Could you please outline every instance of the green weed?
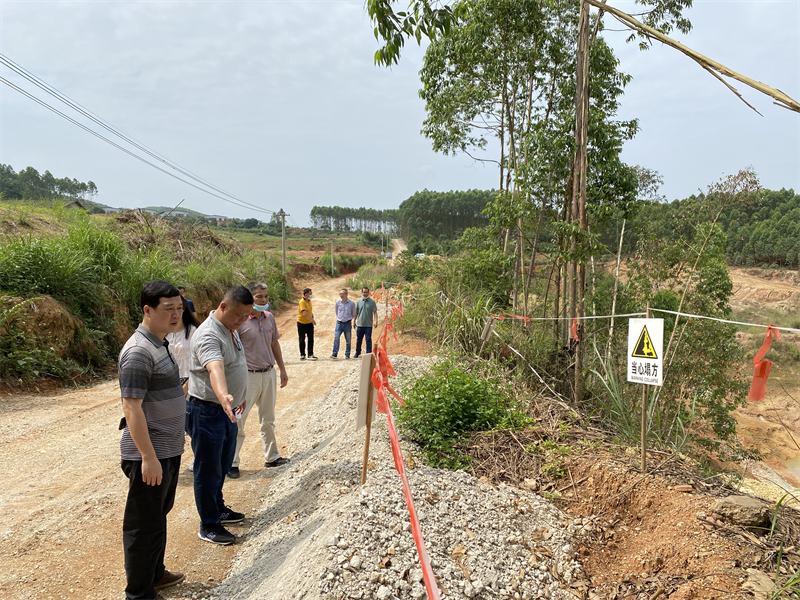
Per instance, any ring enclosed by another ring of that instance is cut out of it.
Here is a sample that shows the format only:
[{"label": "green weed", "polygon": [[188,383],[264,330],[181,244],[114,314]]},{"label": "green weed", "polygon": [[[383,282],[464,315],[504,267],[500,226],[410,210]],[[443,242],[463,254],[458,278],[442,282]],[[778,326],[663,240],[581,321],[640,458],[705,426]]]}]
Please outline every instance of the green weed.
[{"label": "green weed", "polygon": [[502,383],[496,379],[480,373],[468,371],[453,361],[448,360],[434,366],[430,372],[417,380],[405,393],[406,406],[396,409],[398,424],[404,433],[421,445],[427,463],[438,468],[461,469],[468,467],[469,459],[460,446],[471,432],[500,428],[517,428],[525,426],[530,421],[518,408],[516,402]]}]

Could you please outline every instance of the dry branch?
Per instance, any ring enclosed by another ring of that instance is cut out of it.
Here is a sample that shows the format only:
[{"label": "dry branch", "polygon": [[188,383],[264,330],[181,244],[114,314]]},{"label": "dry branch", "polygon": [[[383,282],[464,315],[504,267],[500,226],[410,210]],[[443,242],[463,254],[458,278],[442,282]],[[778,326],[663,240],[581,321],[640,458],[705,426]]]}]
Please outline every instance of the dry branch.
[{"label": "dry branch", "polygon": [[[776,100],[775,104],[792,111],[800,113],[800,104],[783,92],[746,76],[742,75],[678,42],[658,31],[638,21],[630,15],[599,0],[583,0],[591,5],[614,16],[625,25],[676,49],[694,60],[704,68],[737,80],[771,97]],[[726,83],[727,87],[733,91],[743,102],[755,110],[751,105],[747,103],[735,89]]]}]

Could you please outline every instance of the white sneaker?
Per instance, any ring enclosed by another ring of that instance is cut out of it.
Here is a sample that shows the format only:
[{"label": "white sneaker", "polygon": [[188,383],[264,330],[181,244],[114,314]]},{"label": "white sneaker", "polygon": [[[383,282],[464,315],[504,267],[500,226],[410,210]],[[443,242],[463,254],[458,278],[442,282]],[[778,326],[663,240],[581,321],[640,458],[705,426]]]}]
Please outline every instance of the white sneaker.
[{"label": "white sneaker", "polygon": [[309,355],[307,359],[311,361],[315,361],[318,360],[316,356],[310,355]]}]

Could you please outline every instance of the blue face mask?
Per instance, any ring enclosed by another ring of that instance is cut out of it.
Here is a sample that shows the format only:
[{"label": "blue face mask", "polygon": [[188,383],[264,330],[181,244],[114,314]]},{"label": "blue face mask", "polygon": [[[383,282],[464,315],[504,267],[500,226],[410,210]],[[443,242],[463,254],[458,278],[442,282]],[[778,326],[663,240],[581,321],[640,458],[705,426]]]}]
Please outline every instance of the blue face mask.
[{"label": "blue face mask", "polygon": [[313,299],[313,294],[309,294],[308,300]]},{"label": "blue face mask", "polygon": [[268,303],[264,305],[260,305],[254,304],[253,308],[257,311],[262,312],[268,310],[269,306],[269,303]]}]

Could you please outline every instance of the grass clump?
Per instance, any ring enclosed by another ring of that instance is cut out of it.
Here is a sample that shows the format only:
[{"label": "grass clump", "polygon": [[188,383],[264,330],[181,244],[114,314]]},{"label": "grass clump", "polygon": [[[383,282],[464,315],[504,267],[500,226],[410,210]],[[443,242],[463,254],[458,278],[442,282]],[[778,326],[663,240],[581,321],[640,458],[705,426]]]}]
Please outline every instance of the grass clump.
[{"label": "grass clump", "polygon": [[396,409],[397,419],[401,431],[422,447],[426,463],[438,468],[463,469],[469,467],[469,459],[462,446],[472,432],[502,428],[520,428],[529,423],[529,419],[519,408],[508,387],[498,377],[470,370],[452,360],[446,360],[436,365],[425,375],[415,381],[404,395],[406,406]]},{"label": "grass clump", "polygon": [[[289,291],[283,278],[279,259],[262,251],[242,248],[239,244],[207,230],[131,212],[112,218],[95,219],[84,213],[39,209],[28,220],[37,226],[20,234],[20,225],[24,220],[14,210],[0,207],[0,293],[8,298],[0,303],[0,325],[3,363],[0,376],[4,381],[27,383],[41,376],[72,381],[78,375],[97,372],[115,362],[121,345],[141,318],[140,295],[143,283],[158,279],[185,286],[200,310],[217,304],[228,287],[254,280],[266,281],[274,302],[288,299]],[[34,324],[19,308],[7,307],[36,296],[51,297],[70,315],[60,317],[63,327],[75,335],[66,349],[53,351],[46,339],[32,340],[29,334]]]},{"label": "grass clump", "polygon": [[328,275],[334,277],[344,272],[350,272],[357,271],[362,265],[369,264],[374,264],[380,259],[376,256],[334,253],[334,267],[335,273],[331,271],[331,255],[329,251],[323,254],[319,261]]},{"label": "grass clump", "polygon": [[[39,344],[25,329],[29,316],[26,309],[42,299],[34,298],[17,302],[7,296],[0,296],[0,334],[4,342],[0,345],[0,380],[26,385],[36,379],[46,377],[67,380],[75,380],[85,375],[94,373],[91,356],[82,356],[81,364],[72,357],[59,355],[54,348]],[[79,353],[84,345],[79,338],[73,350]],[[87,331],[82,335],[90,335]]]},{"label": "grass clump", "polygon": [[389,287],[402,283],[405,281],[397,269],[388,264],[385,260],[381,260],[374,264],[367,264],[360,267],[357,273],[347,279],[347,284],[349,288],[359,290],[366,286],[372,289],[380,289],[383,284]]}]

